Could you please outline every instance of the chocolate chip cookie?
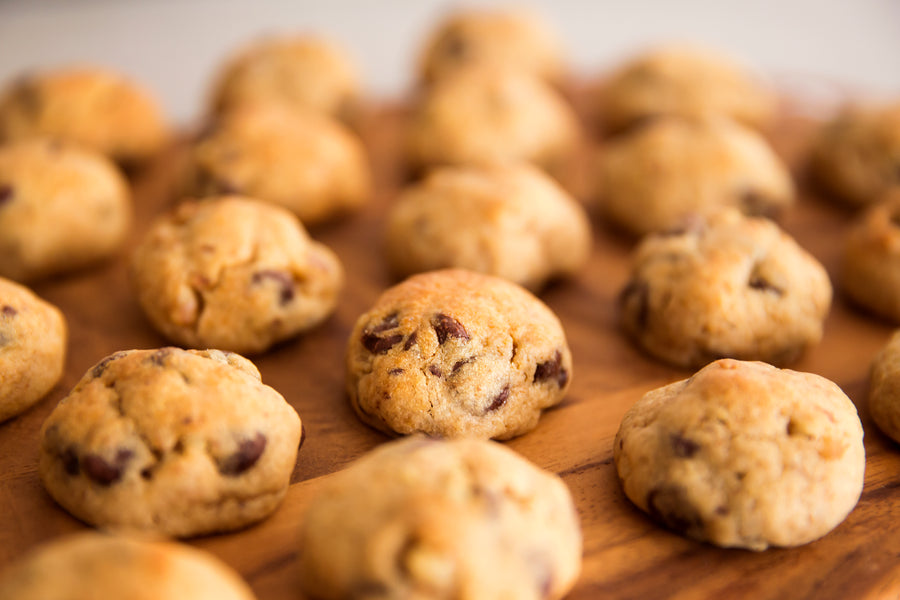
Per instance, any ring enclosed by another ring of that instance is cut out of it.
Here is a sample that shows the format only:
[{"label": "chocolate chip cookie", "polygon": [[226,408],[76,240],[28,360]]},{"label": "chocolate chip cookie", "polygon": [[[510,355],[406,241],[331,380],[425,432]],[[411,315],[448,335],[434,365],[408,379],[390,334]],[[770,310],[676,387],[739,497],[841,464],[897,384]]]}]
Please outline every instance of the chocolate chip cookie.
[{"label": "chocolate chip cookie", "polygon": [[881,431],[896,441],[900,441],[900,331],[896,331],[873,361],[870,380],[868,403],[869,412],[873,420]]},{"label": "chocolate chip cookie", "polygon": [[620,317],[624,330],[649,354],[677,366],[698,367],[718,358],[726,357],[764,361],[779,365],[790,363],[821,339],[824,321],[830,306],[832,290],[829,278],[821,264],[770,220],[746,217],[736,211],[729,210],[687,223],[683,229],[646,237],[634,252],[631,278],[619,295]]},{"label": "chocolate chip cookie", "polygon": [[227,194],[242,194],[283,206],[295,213],[305,225],[315,224],[342,216],[359,208],[371,193],[371,172],[365,152],[359,139],[336,120],[308,111],[293,110],[276,103],[257,103],[238,106],[217,118],[203,133],[190,150],[186,170],[185,191],[187,195],[212,196]]},{"label": "chocolate chip cookie", "polygon": [[8,142],[35,137],[48,137],[71,141],[105,155],[118,162],[129,164],[141,162],[160,152],[169,139],[168,127],[154,98],[144,89],[126,77],[104,68],[103,67],[64,67],[22,75],[9,83],[0,95],[0,141]]},{"label": "chocolate chip cookie", "polygon": [[327,599],[372,597],[387,598],[484,598],[559,599],[571,589],[579,573],[581,560],[581,532],[569,491],[558,477],[536,467],[499,443],[477,440],[440,441],[416,436],[383,445],[324,482],[305,514],[300,547],[301,586],[312,597]]},{"label": "chocolate chip cookie", "polygon": [[121,249],[132,222],[131,195],[126,181],[114,164],[103,156],[68,143],[43,139],[27,140],[0,146],[0,275],[25,282],[65,273],[89,266],[112,256]]},{"label": "chocolate chip cookie", "polygon": [[343,285],[343,269],[336,255],[325,246],[311,239],[295,216],[283,208],[244,197],[227,196],[184,203],[155,223],[133,254],[132,268],[134,287],[141,306],[153,325],[167,338],[181,345],[198,348],[212,347],[244,353],[262,353],[274,344],[315,327],[332,313]]},{"label": "chocolate chip cookie", "polygon": [[635,505],[668,528],[692,538],[721,546],[763,550],[770,546],[796,546],[818,539],[839,525],[856,504],[862,490],[865,461],[862,427],[853,403],[834,383],[817,375],[779,369],[763,363],[724,359],[709,365],[690,378],[648,392],[625,414],[614,442],[614,461],[626,495]]},{"label": "chocolate chip cookie", "polygon": [[60,538],[37,548],[5,570],[0,576],[0,597],[12,600],[88,600],[102,598],[125,600],[165,599],[170,600],[254,600],[255,596],[236,572],[210,554],[187,545],[87,532]]},{"label": "chocolate chip cookie", "polygon": [[301,422],[295,411],[277,391],[263,384],[253,363],[238,355],[217,350],[189,351],[173,348],[116,352],[94,365],[46,419],[40,434],[40,474],[47,491],[59,504],[77,518],[97,527],[155,531],[169,536],[184,537],[237,529],[264,519],[276,509],[286,493],[301,438]]},{"label": "chocolate chip cookie", "polygon": [[502,277],[532,289],[538,289],[551,278],[569,276],[577,272],[587,261],[591,244],[590,224],[584,208],[552,179],[533,166],[521,165],[446,167],[433,170],[422,182],[408,186],[391,205],[385,236],[388,260],[396,273],[402,275],[448,267],[458,267]]},{"label": "chocolate chip cookie", "polygon": [[542,410],[561,402],[571,382],[572,361],[562,325],[550,309],[525,289],[504,279],[462,270],[448,269],[416,275],[384,292],[369,311],[359,317],[348,342],[346,388],[352,404],[361,420],[383,431],[404,434],[418,432],[445,437],[511,438],[536,428]]},{"label": "chocolate chip cookie", "polygon": [[731,121],[719,118],[688,119],[662,118],[647,123],[629,135],[611,141],[604,150],[598,170],[599,211],[616,225],[634,234],[643,234],[673,228],[688,214],[709,212],[724,206],[736,207],[746,214],[776,217],[794,202],[794,186],[788,169],[759,134]]},{"label": "chocolate chip cookie", "polygon": [[23,412],[44,397],[56,384],[62,376],[65,361],[67,337],[67,326],[63,314],[54,306],[38,297],[25,287],[0,277],[0,423]]}]

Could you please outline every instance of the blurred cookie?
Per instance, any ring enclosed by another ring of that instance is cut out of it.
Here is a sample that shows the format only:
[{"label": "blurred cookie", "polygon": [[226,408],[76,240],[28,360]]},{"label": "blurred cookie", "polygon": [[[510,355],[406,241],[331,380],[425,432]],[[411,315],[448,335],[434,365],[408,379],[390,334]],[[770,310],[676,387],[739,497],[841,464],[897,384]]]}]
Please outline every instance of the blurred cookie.
[{"label": "blurred cookie", "polygon": [[502,277],[532,289],[539,289],[549,278],[573,275],[586,263],[590,250],[591,234],[589,221],[584,208],[553,180],[533,166],[522,165],[446,167],[433,170],[424,180],[405,189],[390,207],[385,237],[388,259],[395,272],[402,275],[448,267],[458,267]]},{"label": "blurred cookie", "polygon": [[260,353],[276,343],[294,336],[317,325],[332,313],[343,285],[343,269],[336,255],[325,246],[312,240],[295,216],[285,209],[247,198],[227,196],[184,203],[155,223],[133,254],[132,271],[135,291],[142,308],[154,326],[167,338],[181,345],[198,348],[212,347],[246,353]]},{"label": "blurred cookie", "polygon": [[542,410],[561,402],[569,386],[573,364],[562,326],[550,309],[522,287],[502,279],[468,271],[448,269],[416,275],[384,292],[369,311],[359,317],[349,339],[346,356],[346,388],[352,404],[361,420],[383,431],[404,434],[418,432],[445,437],[471,437],[508,439],[536,428]]},{"label": "blurred cookie", "polygon": [[877,107],[851,107],[843,110],[821,129],[811,148],[811,171],[820,184],[842,201],[852,206],[871,204],[892,187],[900,187],[900,101]]},{"label": "blurred cookie", "polygon": [[301,422],[295,411],[277,391],[263,384],[254,365],[239,355],[213,350],[198,351],[164,348],[156,350],[136,350],[114,353],[93,366],[47,418],[41,430],[39,471],[46,489],[55,500],[75,517],[97,527],[155,531],[170,536],[185,537],[238,529],[265,518],[277,508],[286,493],[301,438]]},{"label": "blurred cookie", "polygon": [[731,118],[751,128],[765,129],[773,119],[776,103],[773,93],[747,70],[727,57],[710,49],[685,45],[670,45],[653,49],[632,58],[610,76],[598,100],[601,119],[606,129],[614,132],[623,130],[646,119],[661,116],[692,117],[715,115]]},{"label": "blurred cookie", "polygon": [[602,154],[598,174],[601,213],[615,224],[635,234],[665,230],[676,226],[688,214],[709,212],[725,206],[733,206],[750,215],[776,216],[794,203],[794,189],[789,171],[763,138],[753,131],[725,119],[709,118],[694,120],[664,118],[649,122],[629,135],[611,141]]},{"label": "blurred cookie", "polygon": [[579,136],[579,126],[573,110],[554,89],[531,75],[511,70],[485,67],[468,67],[449,74],[424,91],[413,107],[406,134],[407,157],[413,172],[420,172],[439,165],[483,164],[524,161],[533,163],[555,175],[559,174],[577,147]]},{"label": "blurred cookie", "polygon": [[900,323],[900,188],[881,197],[852,223],[846,234],[840,271],[840,287],[856,304],[894,323]]},{"label": "blurred cookie", "polygon": [[648,353],[671,364],[684,367],[698,367],[718,358],[728,357],[764,361],[780,365],[794,361],[806,350],[819,342],[832,297],[831,281],[822,265],[776,225],[767,219],[743,217],[734,209],[691,222],[684,230],[647,236],[634,252],[631,277],[619,296],[621,322],[625,331]]},{"label": "blurred cookie", "polygon": [[120,249],[130,228],[132,219],[131,195],[126,181],[114,164],[103,156],[68,143],[36,138],[0,146],[0,275],[20,281],[30,281],[79,269],[110,257]]},{"label": "blurred cookie", "polygon": [[283,206],[291,210],[307,225],[320,223],[354,210],[366,201],[371,192],[371,173],[365,152],[359,139],[336,121],[324,115],[287,109],[277,104],[255,104],[239,106],[223,115],[213,123],[191,149],[188,157],[186,195],[213,196],[225,194],[242,194]]},{"label": "blurred cookie", "polygon": [[408,598],[483,598],[560,599],[570,590],[578,576],[581,560],[581,532],[571,495],[560,478],[537,467],[498,443],[476,440],[437,441],[418,436],[384,444],[325,481],[306,512],[300,546],[301,585],[305,593],[315,598],[334,599],[357,597]]},{"label": "blurred cookie", "polygon": [[879,429],[895,441],[900,441],[900,331],[896,331],[892,336],[873,361],[870,380],[868,403],[869,412],[873,420]]},{"label": "blurred cookie", "polygon": [[67,325],[63,315],[55,306],[39,298],[28,289],[11,281],[0,278],[0,422],[19,414],[36,403],[48,393],[60,379],[64,369],[67,339]]},{"label": "blurred cookie", "polygon": [[134,163],[146,160],[161,151],[169,136],[168,128],[156,102],[149,93],[132,81],[114,72],[98,67],[71,67],[51,70],[22,76],[11,82],[0,96],[0,141],[10,142],[33,137],[50,137],[78,143],[122,163]]},{"label": "blurred cookie", "polygon": [[822,537],[843,521],[856,504],[862,490],[865,461],[862,429],[855,406],[837,385],[817,375],[777,369],[764,363],[724,359],[709,365],[690,378],[648,392],[625,414],[614,443],[614,461],[626,495],[638,507],[670,529],[687,536],[720,546],[763,550],[770,546],[798,546]]},{"label": "blurred cookie", "polygon": [[322,113],[345,121],[353,119],[360,94],[360,84],[356,68],[340,47],[326,38],[310,35],[297,35],[267,38],[253,43],[242,49],[224,65],[212,92],[213,109],[218,112],[244,104],[278,102],[295,109]]},{"label": "blurred cookie", "polygon": [[419,66],[420,80],[427,82],[432,82],[460,68],[475,65],[491,65],[529,73],[550,83],[559,83],[565,71],[561,45],[553,31],[536,15],[521,9],[508,9],[470,8],[454,11],[438,23],[424,47]]},{"label": "blurred cookie", "polygon": [[184,544],[136,539],[86,532],[67,536],[42,545],[14,563],[0,574],[0,597],[12,600],[91,600],[99,598],[114,598],[118,600],[252,600],[256,597],[236,572],[210,554]]}]

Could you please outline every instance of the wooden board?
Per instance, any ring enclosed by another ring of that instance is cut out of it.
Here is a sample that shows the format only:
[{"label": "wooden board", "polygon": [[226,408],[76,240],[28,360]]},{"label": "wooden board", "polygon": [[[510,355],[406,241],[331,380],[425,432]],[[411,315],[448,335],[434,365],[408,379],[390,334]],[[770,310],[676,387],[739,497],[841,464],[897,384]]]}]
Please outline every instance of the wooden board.
[{"label": "wooden board", "polygon": [[[542,467],[560,474],[569,485],[580,513],[584,534],[584,571],[569,598],[831,598],[896,597],[900,572],[900,450],[874,428],[866,410],[867,373],[873,355],[886,341],[892,328],[853,309],[837,294],[822,343],[792,367],[824,375],[839,384],[858,405],[866,434],[867,466],[864,491],[857,507],[843,524],[823,539],[799,548],[753,552],[721,549],[685,539],[659,527],[629,503],[620,489],[612,462],[612,441],[623,414],[645,391],[689,375],[645,357],[621,335],[615,320],[615,296],[626,279],[632,241],[607,230],[595,220],[595,246],[590,263],[576,280],[556,284],[541,294],[564,322],[574,357],[574,379],[569,396],[561,405],[545,413],[537,429],[507,445]],[[315,331],[255,359],[265,382],[279,390],[301,415],[307,434],[285,503],[269,520],[240,532],[191,540],[192,544],[211,551],[241,572],[262,600],[286,600],[300,597],[296,572],[297,538],[305,507],[325,477],[389,438],[359,423],[343,394],[343,351],[353,322],[392,281],[379,252],[384,210],[402,182],[398,137],[403,111],[389,108],[374,110],[359,128],[370,150],[377,177],[377,195],[362,213],[312,232],[338,252],[349,278],[336,314]],[[39,427],[57,402],[95,361],[117,350],[166,344],[145,322],[130,291],[125,257],[99,268],[35,286],[38,293],[64,309],[71,331],[66,375],[51,395],[25,414],[0,426],[0,567],[41,542],[85,527],[62,511],[43,490],[36,470]],[[784,220],[785,227],[835,274],[840,241],[851,215],[801,189],[800,203]],[[150,217],[172,203],[178,148],[133,177],[139,222],[131,246],[141,235]],[[801,119],[786,118],[773,142],[791,164],[799,164],[811,126]],[[589,162],[573,168],[571,186],[583,190]]]}]

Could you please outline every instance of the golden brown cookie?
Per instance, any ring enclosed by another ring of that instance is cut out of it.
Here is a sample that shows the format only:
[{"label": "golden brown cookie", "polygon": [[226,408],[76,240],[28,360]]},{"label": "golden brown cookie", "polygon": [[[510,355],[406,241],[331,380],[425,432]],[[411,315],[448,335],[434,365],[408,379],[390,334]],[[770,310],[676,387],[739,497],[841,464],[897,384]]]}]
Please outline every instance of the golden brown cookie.
[{"label": "golden brown cookie", "polygon": [[869,412],[873,420],[880,430],[894,440],[900,442],[900,331],[896,331],[888,342],[873,360],[870,381],[868,401]]}]

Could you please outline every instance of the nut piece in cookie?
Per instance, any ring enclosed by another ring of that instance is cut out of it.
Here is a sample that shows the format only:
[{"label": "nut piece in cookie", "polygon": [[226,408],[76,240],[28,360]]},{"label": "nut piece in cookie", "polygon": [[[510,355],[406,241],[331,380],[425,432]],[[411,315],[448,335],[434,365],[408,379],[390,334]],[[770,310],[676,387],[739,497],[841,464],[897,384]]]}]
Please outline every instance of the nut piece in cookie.
[{"label": "nut piece in cookie", "polygon": [[559,403],[566,394],[572,375],[572,359],[560,321],[547,306],[525,289],[506,280],[469,271],[448,269],[416,275],[384,292],[369,311],[359,317],[348,342],[346,357],[346,385],[348,396],[361,421],[383,431],[404,434],[419,432],[442,437],[512,438],[536,428],[542,410]]},{"label": "nut piece in cookie", "polygon": [[335,599],[358,597],[403,598],[485,598],[560,599],[572,588],[580,570],[582,543],[578,519],[569,491],[559,477],[542,470],[500,444],[479,440],[441,441],[414,436],[380,446],[324,482],[306,512],[300,546],[300,573],[302,590],[312,598]]},{"label": "nut piece in cookie", "polygon": [[625,415],[614,442],[614,461],[627,498],[670,530],[720,546],[763,550],[771,546],[798,546],[822,537],[843,521],[856,504],[862,490],[865,461],[862,428],[854,405],[837,385],[817,375],[778,369],[764,363],[720,359],[699,371],[692,377],[646,393]]},{"label": "nut piece in cookie", "polygon": [[38,547],[6,569],[0,577],[0,598],[22,600],[113,598],[124,600],[150,599],[183,600],[254,600],[255,596],[238,574],[211,554],[184,544],[110,535],[93,532],[84,532],[63,537]]},{"label": "nut piece in cookie", "polygon": [[587,262],[591,243],[590,225],[585,209],[553,180],[535,167],[521,164],[478,167],[446,167],[435,169],[422,181],[406,188],[390,207],[385,241],[389,263],[397,274],[404,276],[414,273],[448,267],[464,268],[505,278],[531,289],[540,289],[550,278],[572,276]]},{"label": "nut piece in cookie", "polygon": [[713,360],[726,357],[764,361],[780,365],[790,363],[821,339],[824,320],[831,304],[832,290],[827,273],[820,263],[775,224],[767,219],[745,217],[736,211],[728,210],[692,222],[681,230],[647,236],[633,253],[631,278],[619,294],[619,312],[623,329],[643,350],[664,361],[682,367],[699,367]]},{"label": "nut piece in cookie", "polygon": [[39,473],[49,494],[73,516],[98,527],[153,531],[171,536],[185,537],[238,529],[263,519],[276,509],[286,492],[296,459],[301,436],[301,422],[295,411],[276,390],[263,384],[253,363],[238,355],[217,350],[200,351],[165,348],[117,352],[105,358],[91,368],[44,422],[41,432]]},{"label": "nut piece in cookie", "polygon": [[181,345],[197,348],[213,347],[244,353],[261,353],[276,343],[315,327],[333,312],[343,283],[343,269],[336,255],[325,246],[311,239],[295,216],[283,208],[244,197],[228,196],[184,203],[152,226],[133,255],[132,270],[135,291],[142,308],[155,327],[167,338]]},{"label": "nut piece in cookie", "polygon": [[65,361],[67,338],[67,326],[63,314],[54,306],[36,296],[28,288],[0,277],[0,423],[19,414],[39,401],[57,384],[63,373]]},{"label": "nut piece in cookie", "polygon": [[663,118],[652,121],[629,135],[612,140],[602,153],[597,173],[600,212],[614,224],[634,234],[662,231],[678,226],[685,216],[695,213],[706,213],[730,205],[746,214],[775,217],[794,203],[794,187],[789,171],[764,138],[754,131],[726,119],[710,117],[695,120]]},{"label": "nut piece in cookie", "polygon": [[32,281],[86,267],[113,256],[122,246],[132,223],[131,195],[126,181],[116,166],[104,156],[69,143],[46,139],[31,139],[0,146],[0,275],[20,281]]},{"label": "nut piece in cookie", "polygon": [[168,128],[156,102],[147,91],[121,75],[99,67],[68,67],[23,75],[10,82],[0,96],[0,141],[8,142],[36,137],[49,137],[73,142],[105,155],[119,163],[133,164],[146,160],[161,151],[169,136]]}]

